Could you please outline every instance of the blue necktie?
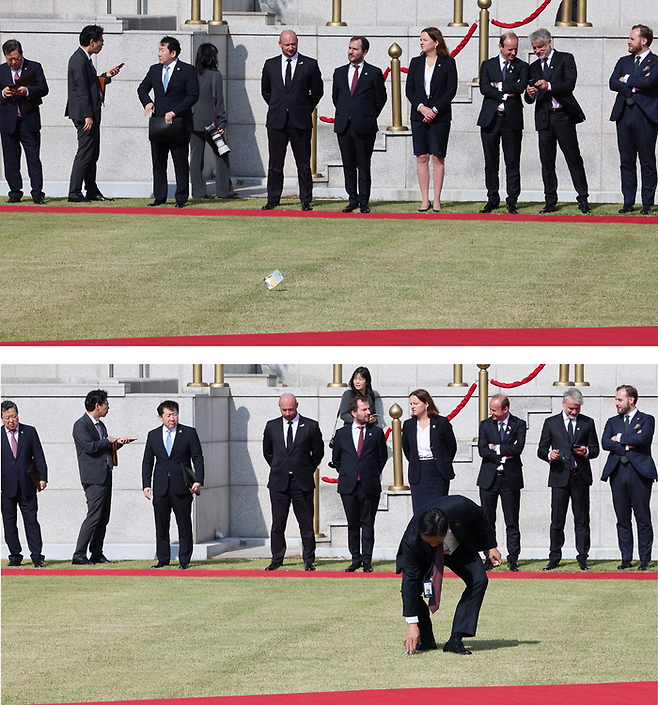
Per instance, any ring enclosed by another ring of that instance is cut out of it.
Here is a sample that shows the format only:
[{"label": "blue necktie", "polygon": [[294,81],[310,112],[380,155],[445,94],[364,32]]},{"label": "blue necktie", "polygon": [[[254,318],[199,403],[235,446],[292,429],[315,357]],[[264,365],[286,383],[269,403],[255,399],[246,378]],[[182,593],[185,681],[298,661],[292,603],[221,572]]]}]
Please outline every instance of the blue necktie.
[{"label": "blue necktie", "polygon": [[165,446],[167,454],[169,457],[171,455],[172,445],[172,431],[168,429],[167,431],[167,435],[166,442]]},{"label": "blue necktie", "polygon": [[163,80],[163,86],[165,93],[166,91],[168,86],[169,80],[169,72],[170,66],[165,66],[165,74]]}]

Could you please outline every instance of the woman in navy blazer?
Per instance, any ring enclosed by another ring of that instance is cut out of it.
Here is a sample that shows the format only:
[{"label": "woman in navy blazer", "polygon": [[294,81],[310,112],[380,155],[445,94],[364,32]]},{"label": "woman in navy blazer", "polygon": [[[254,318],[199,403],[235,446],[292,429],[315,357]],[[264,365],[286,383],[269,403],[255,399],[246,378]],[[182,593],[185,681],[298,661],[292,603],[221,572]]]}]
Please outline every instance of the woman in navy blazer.
[{"label": "woman in navy blazer", "polygon": [[440,199],[444,176],[444,165],[451,120],[451,103],[457,91],[457,73],[455,60],[450,56],[441,31],[433,26],[422,30],[420,37],[421,55],[412,59],[409,66],[406,87],[406,95],[411,104],[411,120],[414,154],[417,159],[417,169],[419,185],[422,196],[422,203],[419,212],[426,212],[430,209],[429,188],[429,158],[432,154],[434,186],[434,197],[433,208],[434,212],[440,212],[441,206]]},{"label": "woman in navy blazer", "polygon": [[409,395],[412,417],[403,423],[402,445],[405,456],[409,462],[408,475],[411,488],[413,511],[424,505],[430,506],[433,501],[448,494],[450,480],[455,476],[452,464],[457,449],[457,445],[452,426],[446,417],[440,416],[437,408],[430,394],[425,389],[417,389]]}]

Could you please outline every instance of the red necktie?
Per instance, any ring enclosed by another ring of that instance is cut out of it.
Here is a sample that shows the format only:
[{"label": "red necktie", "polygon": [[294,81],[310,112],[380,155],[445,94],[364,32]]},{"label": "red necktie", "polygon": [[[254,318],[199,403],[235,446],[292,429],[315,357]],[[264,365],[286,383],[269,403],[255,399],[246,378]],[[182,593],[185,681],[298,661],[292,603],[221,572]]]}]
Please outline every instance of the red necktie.
[{"label": "red necktie", "polygon": [[13,431],[10,434],[10,443],[13,456],[15,459],[17,456],[17,449],[18,451],[16,438]]},{"label": "red necktie", "polygon": [[443,544],[440,544],[435,547],[435,552],[431,578],[432,586],[432,596],[430,597],[428,606],[431,613],[435,612],[439,609],[444,568],[444,548]]},{"label": "red necktie", "polygon": [[360,431],[357,448],[357,455],[360,457],[363,448],[364,440],[364,426],[359,426]]},{"label": "red necktie", "polygon": [[[15,84],[20,78],[19,72],[17,71],[12,70],[14,81]],[[22,117],[21,109],[19,104],[17,104],[17,113],[18,117]]]},{"label": "red necktie", "polygon": [[350,91],[351,96],[355,91],[357,85],[358,79],[359,66],[354,66],[355,70],[353,76]]}]

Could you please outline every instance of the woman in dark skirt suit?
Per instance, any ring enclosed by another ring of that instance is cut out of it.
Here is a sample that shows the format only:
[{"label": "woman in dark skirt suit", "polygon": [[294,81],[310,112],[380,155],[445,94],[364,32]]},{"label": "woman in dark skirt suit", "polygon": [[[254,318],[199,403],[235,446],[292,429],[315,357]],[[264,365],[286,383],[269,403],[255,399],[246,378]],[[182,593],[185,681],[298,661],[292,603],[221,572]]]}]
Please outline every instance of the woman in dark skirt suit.
[{"label": "woman in dark skirt suit", "polygon": [[433,26],[422,30],[420,37],[421,55],[412,59],[409,66],[406,87],[406,95],[411,104],[411,124],[414,153],[417,159],[417,169],[419,185],[422,196],[422,203],[419,212],[426,212],[430,209],[429,186],[429,160],[432,155],[434,190],[433,211],[439,213],[441,209],[441,193],[444,177],[444,165],[451,120],[451,103],[457,91],[458,80],[455,60],[450,56],[441,31]]},{"label": "woman in dark skirt suit", "polygon": [[412,417],[403,423],[402,447],[409,464],[408,469],[408,477],[411,488],[413,511],[416,512],[418,508],[448,494],[450,480],[455,476],[452,464],[457,448],[457,444],[452,427],[448,419],[440,415],[431,395],[425,389],[417,389],[409,395]]}]

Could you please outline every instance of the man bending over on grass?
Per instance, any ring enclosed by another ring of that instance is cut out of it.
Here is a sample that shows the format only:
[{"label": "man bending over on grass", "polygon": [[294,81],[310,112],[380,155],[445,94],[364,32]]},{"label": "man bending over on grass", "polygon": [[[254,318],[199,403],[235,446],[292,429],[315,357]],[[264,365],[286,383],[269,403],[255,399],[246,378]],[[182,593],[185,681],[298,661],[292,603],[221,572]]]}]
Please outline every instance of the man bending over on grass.
[{"label": "man bending over on grass", "polygon": [[[488,581],[484,566],[478,552],[485,551],[494,568],[502,564],[500,553],[496,547],[495,534],[481,507],[463,496],[453,495],[434,500],[433,506],[421,508],[411,520],[401,541],[397,556],[397,572],[403,572],[402,587],[403,614],[408,624],[403,642],[407,654],[437,649],[430,617],[439,607],[444,563],[467,584],[455,611],[450,639],[444,644],[443,651],[466,655],[472,654],[462,643],[463,636],[474,637],[478,619]],[[425,604],[424,597],[429,597],[429,605]]]}]

